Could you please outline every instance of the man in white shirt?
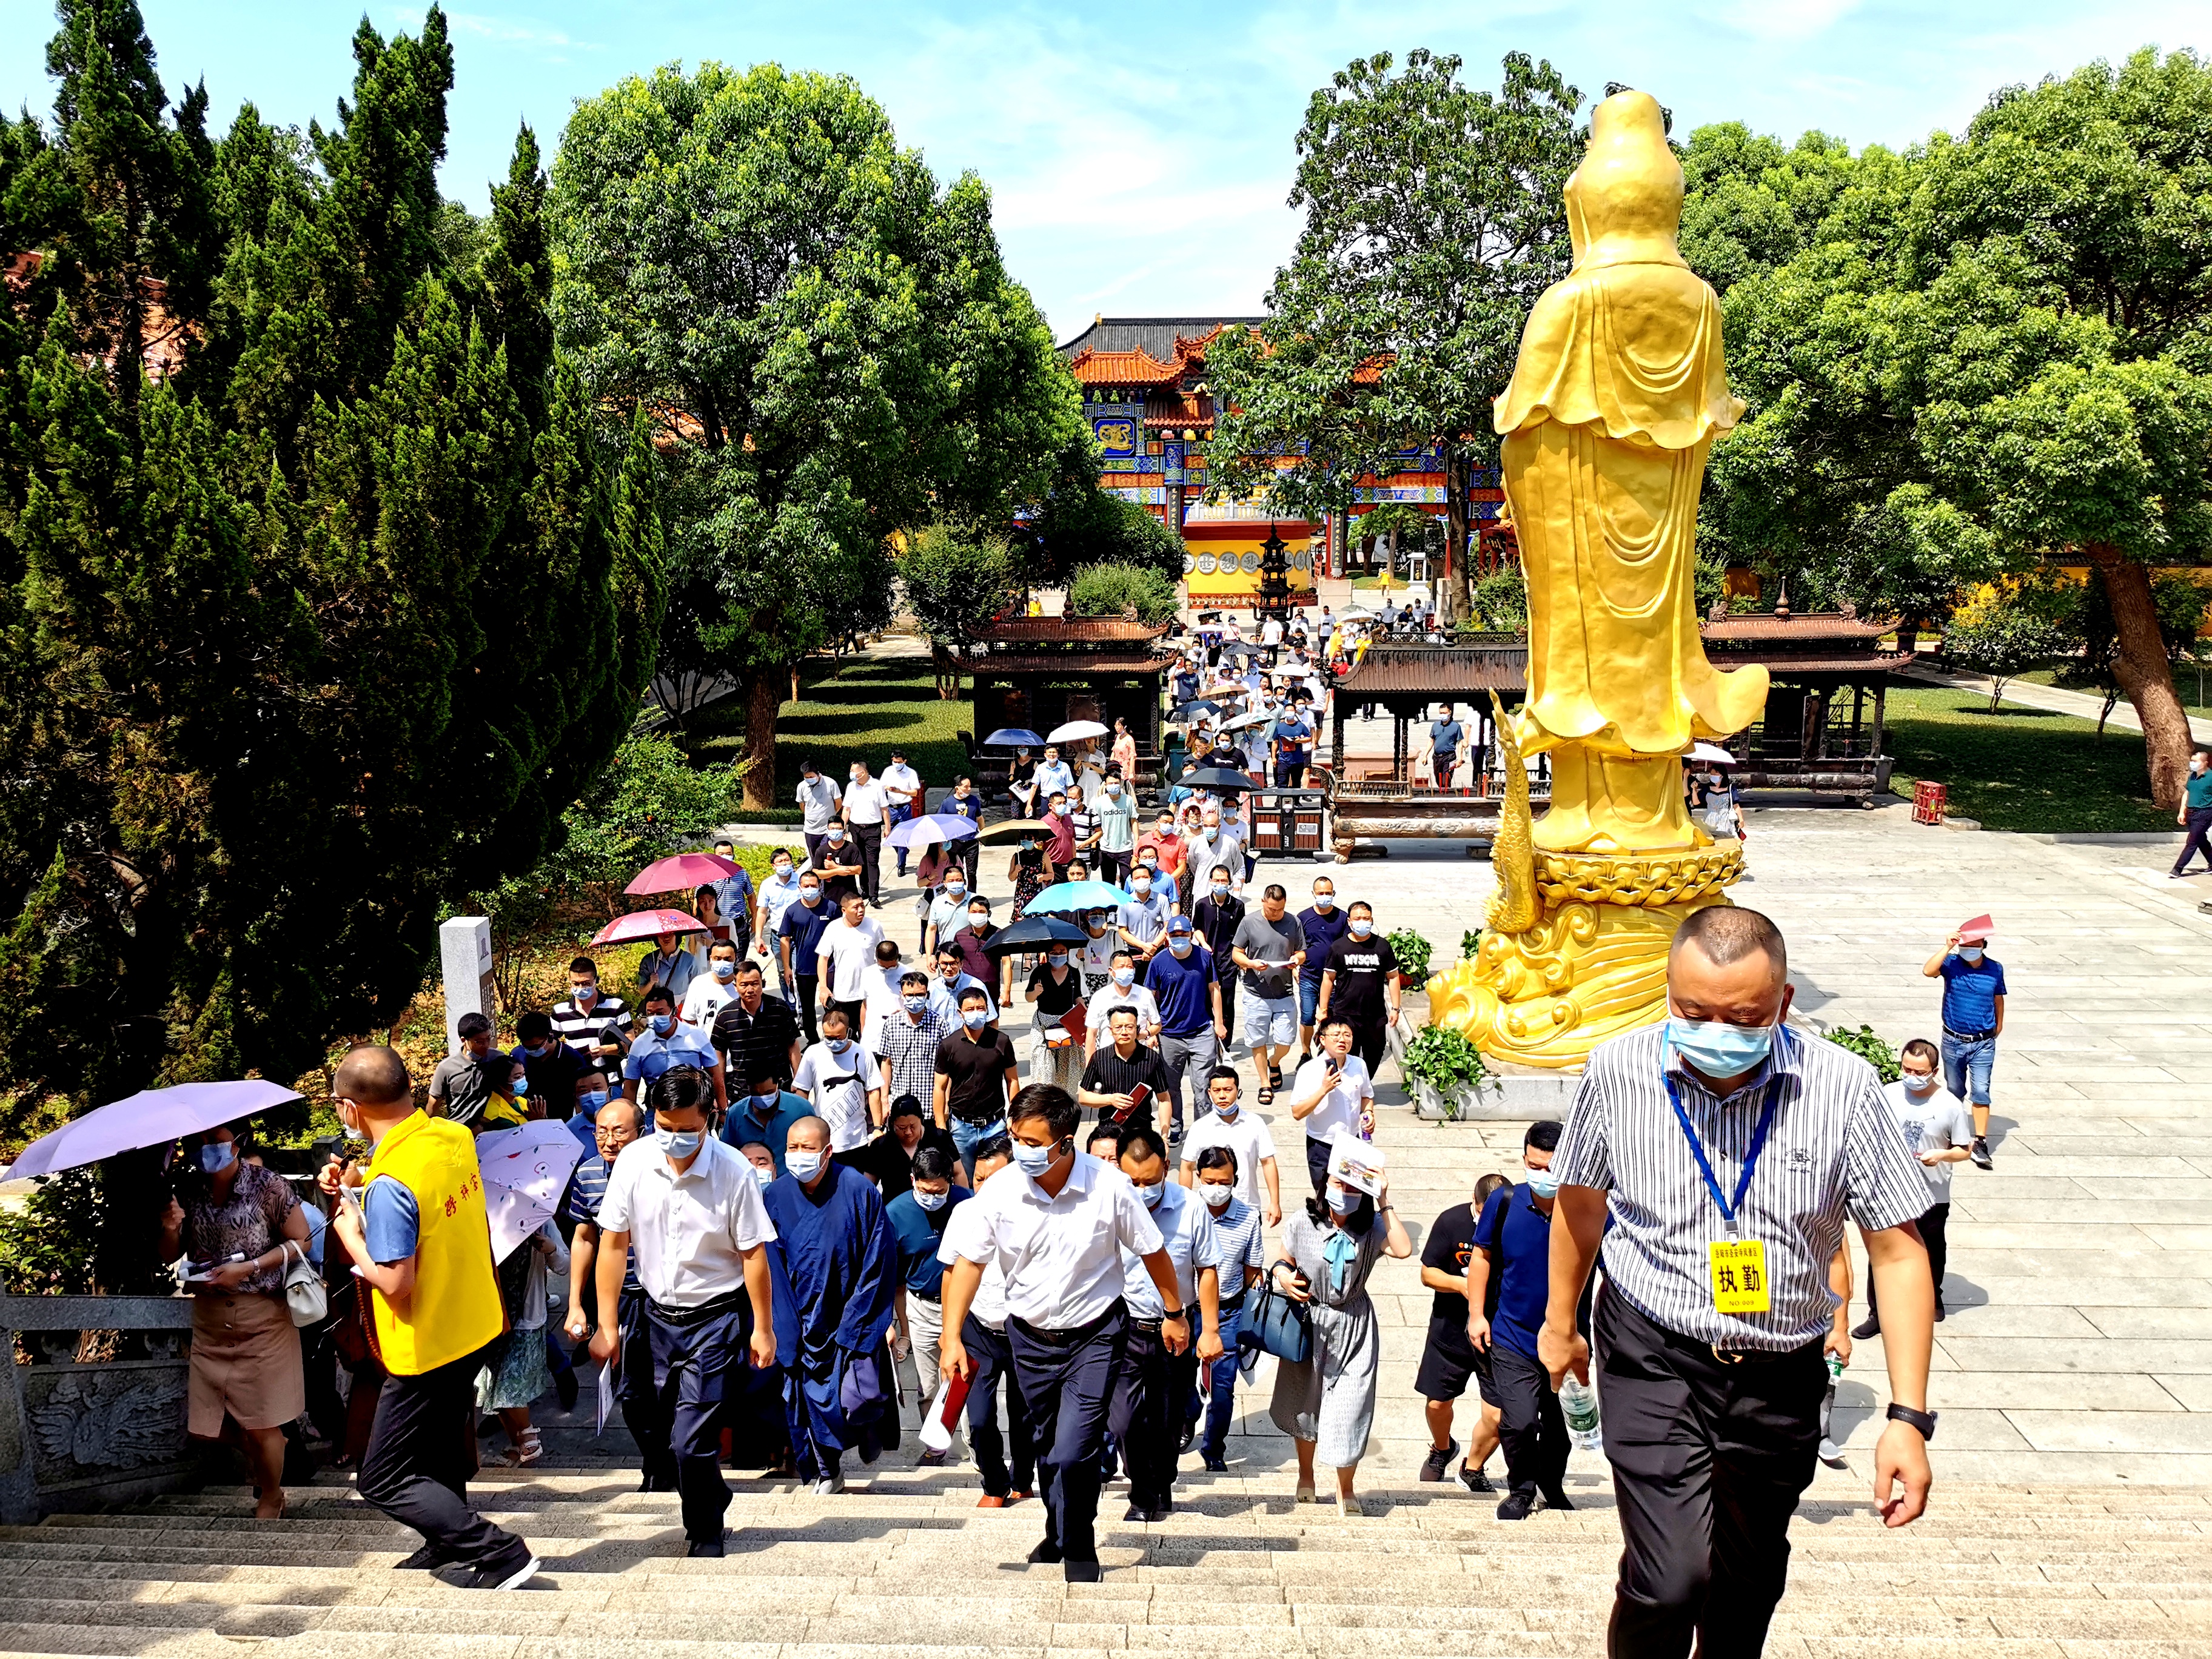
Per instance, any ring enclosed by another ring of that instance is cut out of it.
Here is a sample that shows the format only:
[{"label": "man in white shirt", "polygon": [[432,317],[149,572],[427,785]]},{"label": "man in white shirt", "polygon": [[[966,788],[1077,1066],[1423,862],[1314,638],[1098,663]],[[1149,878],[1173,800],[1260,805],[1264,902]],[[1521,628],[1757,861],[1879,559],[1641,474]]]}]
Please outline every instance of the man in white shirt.
[{"label": "man in white shirt", "polygon": [[1109,1429],[1122,1451],[1131,1490],[1127,1521],[1159,1522],[1171,1513],[1182,1402],[1194,1393],[1196,1364],[1218,1358],[1222,1352],[1218,1287],[1219,1261],[1209,1211],[1195,1194],[1170,1181],[1166,1150],[1154,1130],[1140,1123],[1124,1127],[1120,1142],[1119,1167],[1149,1209],[1172,1265],[1178,1304],[1188,1310],[1195,1301],[1205,1318],[1196,1344],[1172,1355],[1163,1346],[1162,1295],[1141,1259],[1124,1247],[1124,1298],[1128,1307],[1129,1333],[1109,1415]]},{"label": "man in white shirt", "polygon": [[875,949],[875,972],[865,977],[862,1022],[856,1034],[862,1046],[873,1050],[873,1038],[882,1020],[900,1012],[900,985],[903,969],[897,944],[887,937],[878,941]]},{"label": "man in white shirt", "polygon": [[716,941],[708,947],[708,974],[695,975],[682,998],[678,1018],[683,1024],[702,1030],[709,1029],[721,1008],[737,999],[735,981],[738,963],[738,947],[728,941]]},{"label": "man in white shirt", "polygon": [[1084,923],[1088,937],[1085,943],[1071,950],[1071,957],[1081,973],[1086,992],[1094,994],[1110,982],[1111,960],[1115,951],[1122,948],[1118,930],[1114,925],[1114,912],[1095,911],[1085,915]]},{"label": "man in white shirt", "polygon": [[830,1127],[832,1152],[844,1152],[862,1146],[883,1122],[884,1112],[880,1068],[861,1044],[854,1039],[843,1012],[834,1008],[823,1017],[822,1040],[806,1049],[793,1079],[793,1091],[809,1102],[814,1113]]},{"label": "man in white shirt", "polygon": [[1212,1110],[1196,1118],[1181,1146],[1179,1179],[1186,1188],[1195,1186],[1199,1154],[1213,1146],[1228,1147],[1236,1156],[1235,1194],[1237,1200],[1261,1212],[1267,1227],[1279,1226],[1282,1215],[1276,1150],[1267,1125],[1258,1115],[1245,1110],[1241,1104],[1241,1081],[1233,1067],[1217,1064],[1209,1075],[1206,1088]]},{"label": "man in white shirt", "polygon": [[857,1034],[861,1028],[866,1009],[867,976],[875,970],[877,944],[884,938],[880,925],[866,915],[866,902],[859,894],[848,892],[842,898],[840,918],[823,929],[816,950],[820,983],[820,1003],[823,1009],[839,1008],[846,1014],[848,1030]]},{"label": "man in white shirt", "polygon": [[891,799],[882,783],[871,776],[866,762],[854,762],[843,801],[845,822],[855,842],[860,870],[860,889],[870,908],[880,908],[880,852],[891,808]]},{"label": "man in white shirt", "polygon": [[1125,949],[1112,952],[1109,983],[1090,996],[1085,1011],[1085,1059],[1095,1054],[1113,1011],[1125,1007],[1137,1015],[1139,1041],[1150,1046],[1156,1043],[1162,1020],[1155,995],[1149,988],[1137,985],[1134,953]]},{"label": "man in white shirt", "polygon": [[803,814],[802,834],[810,860],[815,859],[843,797],[836,781],[819,773],[814,762],[810,758],[800,761],[800,779],[794,795]]},{"label": "man in white shirt", "polygon": [[[886,822],[886,832],[921,815],[927,793],[920,775],[906,761],[902,750],[894,747],[890,752],[890,763],[879,780],[889,800],[890,808]],[[907,874],[908,849],[902,845],[895,848],[896,876],[902,878]]]},{"label": "man in white shirt", "polygon": [[1043,752],[1044,757],[1036,768],[1035,777],[1037,791],[1035,799],[1040,803],[1048,801],[1055,792],[1065,795],[1072,789],[1074,781],[1072,771],[1060,757],[1060,751],[1058,744],[1048,744]]},{"label": "man in white shirt", "polygon": [[709,1094],[702,1074],[683,1066],[659,1074],[649,1091],[655,1132],[627,1146],[617,1158],[598,1209],[597,1327],[589,1350],[604,1363],[622,1349],[619,1313],[625,1267],[632,1259],[646,1298],[644,1310],[661,1420],[669,1423],[689,1557],[721,1558],[729,1490],[719,1466],[720,1421],[725,1395],[738,1384],[730,1373],[749,1350],[751,1365],[763,1370],[775,1363],[776,1346],[765,1246],[775,1237],[750,1164],[708,1133]]},{"label": "man in white shirt", "polygon": [[[1030,1423],[1019,1387],[1014,1378],[1006,1330],[1007,1314],[1004,1272],[994,1255],[985,1263],[969,1312],[960,1326],[961,1339],[973,1366],[966,1408],[967,1438],[985,1490],[977,1508],[997,1509],[1034,1495],[1035,1454]],[[964,1245],[984,1236],[980,1217],[968,1217],[969,1203],[954,1206],[940,1242],[938,1260],[948,1268],[956,1262]],[[975,1147],[973,1179],[976,1188],[1012,1163],[1010,1141],[1001,1134]],[[1006,1437],[1002,1439],[999,1427],[999,1381],[1006,1377]],[[1006,1458],[1011,1440],[1012,1468]]]},{"label": "man in white shirt", "polygon": [[1318,1035],[1319,1051],[1300,1066],[1291,1086],[1292,1117],[1304,1124],[1308,1168],[1316,1198],[1325,1193],[1331,1145],[1340,1134],[1363,1140],[1371,1138],[1373,1083],[1363,1061],[1350,1054],[1353,1031],[1349,1021],[1333,1016],[1323,1021]]},{"label": "man in white shirt", "polygon": [[987,1263],[996,1260],[1006,1278],[1010,1346],[1019,1389],[1033,1409],[1046,1534],[1028,1558],[1033,1563],[1061,1562],[1067,1582],[1098,1582],[1095,1527],[1109,1403],[1128,1328],[1122,1250],[1135,1253],[1163,1298],[1161,1341],[1169,1353],[1181,1354],[1191,1345],[1189,1320],[1162,1234],[1129,1182],[1074,1146],[1079,1109],[1066,1091],[1039,1084],[1022,1090],[1008,1112],[1016,1166],[982,1185],[966,1206],[980,1212],[945,1280],[942,1376],[972,1376],[975,1369],[959,1337]]},{"label": "man in white shirt", "polygon": [[1264,647],[1276,647],[1281,644],[1284,635],[1283,624],[1279,617],[1271,614],[1262,622],[1260,631],[1259,641]]},{"label": "man in white shirt", "polygon": [[[1971,1158],[1974,1128],[1966,1103],[1943,1087],[1939,1050],[1927,1039],[1913,1039],[1900,1050],[1900,1079],[1884,1086],[1886,1097],[1904,1133],[1907,1146],[1922,1164],[1929,1184],[1929,1206],[1917,1223],[1927,1250],[1936,1296],[1936,1319],[1946,1318],[1942,1293],[1948,1252],[1946,1237],[1954,1165]],[[1871,1274],[1867,1285],[1868,1317],[1850,1334],[1860,1340],[1878,1335],[1881,1328]]]},{"label": "man in white shirt", "polygon": [[795,1003],[795,988],[783,963],[781,952],[775,945],[785,911],[799,898],[801,878],[790,851],[779,848],[772,854],[770,878],[761,884],[758,895],[758,913],[755,930],[754,951],[763,957],[775,956],[778,968],[780,992],[785,1000]]}]

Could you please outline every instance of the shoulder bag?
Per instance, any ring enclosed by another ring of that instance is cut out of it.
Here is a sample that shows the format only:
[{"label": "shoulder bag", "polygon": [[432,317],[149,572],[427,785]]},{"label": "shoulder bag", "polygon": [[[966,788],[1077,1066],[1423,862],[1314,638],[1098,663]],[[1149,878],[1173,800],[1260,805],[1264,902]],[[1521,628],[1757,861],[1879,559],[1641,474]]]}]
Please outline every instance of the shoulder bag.
[{"label": "shoulder bag", "polygon": [[1247,1343],[1291,1364],[1304,1364],[1310,1358],[1312,1342],[1311,1327],[1307,1306],[1282,1294],[1274,1284],[1271,1266],[1255,1294],[1247,1302],[1240,1328],[1240,1347]]},{"label": "shoulder bag", "polygon": [[287,1238],[283,1243],[287,1262],[283,1280],[283,1292],[295,1328],[306,1328],[319,1323],[327,1315],[327,1295],[324,1281],[302,1246]]}]

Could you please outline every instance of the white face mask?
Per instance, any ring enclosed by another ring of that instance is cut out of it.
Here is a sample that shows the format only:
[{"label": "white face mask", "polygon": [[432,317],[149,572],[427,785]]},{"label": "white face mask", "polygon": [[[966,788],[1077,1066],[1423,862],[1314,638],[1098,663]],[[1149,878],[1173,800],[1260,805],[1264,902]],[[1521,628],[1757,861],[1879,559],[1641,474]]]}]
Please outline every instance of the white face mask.
[{"label": "white face mask", "polygon": [[1927,1093],[1934,1087],[1936,1081],[1935,1074],[1930,1073],[1922,1075],[1901,1073],[1900,1079],[1908,1091],[1916,1095]]},{"label": "white face mask", "polygon": [[1217,1210],[1226,1206],[1234,1195],[1234,1188],[1231,1183],[1200,1182],[1200,1190],[1204,1200],[1210,1208]]}]

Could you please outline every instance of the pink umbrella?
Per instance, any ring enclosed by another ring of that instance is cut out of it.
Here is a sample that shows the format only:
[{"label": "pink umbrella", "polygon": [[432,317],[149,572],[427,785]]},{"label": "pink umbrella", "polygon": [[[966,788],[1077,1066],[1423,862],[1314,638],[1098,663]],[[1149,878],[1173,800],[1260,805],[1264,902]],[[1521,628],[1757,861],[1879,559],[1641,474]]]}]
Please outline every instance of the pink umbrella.
[{"label": "pink umbrella", "polygon": [[653,939],[662,933],[684,933],[706,931],[706,925],[685,911],[672,909],[654,909],[629,913],[611,922],[592,936],[592,945],[608,945]]},{"label": "pink umbrella", "polygon": [[645,867],[626,887],[624,892],[634,895],[696,890],[698,886],[711,884],[739,873],[740,866],[733,861],[710,853],[686,853],[663,858]]}]

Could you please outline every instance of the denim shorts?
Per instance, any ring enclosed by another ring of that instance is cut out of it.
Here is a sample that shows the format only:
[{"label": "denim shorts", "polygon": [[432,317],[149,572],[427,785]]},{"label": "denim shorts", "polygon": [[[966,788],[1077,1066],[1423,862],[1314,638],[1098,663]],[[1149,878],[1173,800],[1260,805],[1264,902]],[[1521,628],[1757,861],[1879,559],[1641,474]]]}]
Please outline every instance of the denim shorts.
[{"label": "denim shorts", "polygon": [[1297,998],[1301,1026],[1311,1027],[1316,1022],[1320,986],[1319,981],[1300,977],[1297,987]]},{"label": "denim shorts", "polygon": [[1996,1037],[1968,1039],[1957,1037],[1947,1031],[1941,1037],[1940,1050],[1948,1088],[1951,1093],[1967,1098],[1972,1105],[1990,1105],[1991,1077],[1996,1044]]},{"label": "denim shorts", "polygon": [[1266,1045],[1285,1048],[1297,1040],[1298,1006],[1295,999],[1288,995],[1276,1000],[1261,997],[1246,988],[1239,992],[1239,1024],[1247,1043],[1255,1048]]}]

